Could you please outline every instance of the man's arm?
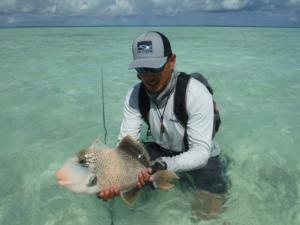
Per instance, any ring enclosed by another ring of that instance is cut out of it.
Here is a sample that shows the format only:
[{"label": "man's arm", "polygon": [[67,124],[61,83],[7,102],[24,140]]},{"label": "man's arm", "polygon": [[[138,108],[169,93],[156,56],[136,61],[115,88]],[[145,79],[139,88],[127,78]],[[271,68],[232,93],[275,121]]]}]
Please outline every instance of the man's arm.
[{"label": "man's arm", "polygon": [[141,126],[143,121],[140,112],[138,104],[139,84],[135,86],[128,92],[128,93],[125,99],[124,106],[123,114],[123,118],[118,138],[118,142],[120,142],[125,136],[130,135],[136,140],[138,140],[140,136]]},{"label": "man's arm", "polygon": [[197,81],[190,82],[187,90],[187,98],[186,105],[189,118],[187,125],[187,131],[189,147],[189,150],[176,156],[172,157],[161,157],[167,163],[167,169],[174,171],[187,171],[196,169],[201,168],[205,166],[210,156],[211,152],[212,135],[213,125],[213,119],[214,115],[213,110],[213,103],[211,94],[207,90],[204,86]]}]

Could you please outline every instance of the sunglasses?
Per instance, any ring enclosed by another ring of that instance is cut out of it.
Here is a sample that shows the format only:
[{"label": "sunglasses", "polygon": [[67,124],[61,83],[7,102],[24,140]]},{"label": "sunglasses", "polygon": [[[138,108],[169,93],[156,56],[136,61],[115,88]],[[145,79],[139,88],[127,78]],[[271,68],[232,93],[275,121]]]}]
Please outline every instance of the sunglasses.
[{"label": "sunglasses", "polygon": [[164,69],[165,65],[165,63],[162,67],[158,68],[149,68],[145,67],[135,68],[135,70],[136,70],[138,74],[146,73],[147,72],[154,73],[158,73],[162,71]]}]

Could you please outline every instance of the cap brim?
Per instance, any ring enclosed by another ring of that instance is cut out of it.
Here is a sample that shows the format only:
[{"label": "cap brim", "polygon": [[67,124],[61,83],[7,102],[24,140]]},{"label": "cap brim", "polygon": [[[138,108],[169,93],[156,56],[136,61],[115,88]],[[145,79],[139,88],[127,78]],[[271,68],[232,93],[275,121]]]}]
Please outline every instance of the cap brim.
[{"label": "cap brim", "polygon": [[168,57],[164,57],[162,58],[142,58],[134,60],[129,66],[128,68],[129,70],[132,69],[144,67],[149,68],[159,68],[163,66],[166,62]]}]

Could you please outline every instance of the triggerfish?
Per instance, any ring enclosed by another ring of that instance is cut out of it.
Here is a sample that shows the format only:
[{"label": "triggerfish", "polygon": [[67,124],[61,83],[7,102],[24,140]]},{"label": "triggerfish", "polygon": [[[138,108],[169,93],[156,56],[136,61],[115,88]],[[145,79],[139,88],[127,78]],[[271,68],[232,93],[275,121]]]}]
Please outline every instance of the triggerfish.
[{"label": "triggerfish", "polygon": [[[132,205],[138,196],[139,191],[140,189],[136,186],[138,179],[138,173],[143,169],[151,166],[150,158],[147,151],[143,147],[141,144],[134,140],[130,136],[126,136],[115,149],[104,147],[98,147],[95,142],[88,148],[80,151],[76,156],[67,160],[59,170],[55,173],[58,184],[74,192],[94,194],[113,187],[119,189],[121,197],[127,204]],[[158,187],[164,189],[169,189],[173,187],[171,183],[171,179],[178,179],[178,176],[174,172],[166,170],[161,170],[152,175],[154,187]]]}]

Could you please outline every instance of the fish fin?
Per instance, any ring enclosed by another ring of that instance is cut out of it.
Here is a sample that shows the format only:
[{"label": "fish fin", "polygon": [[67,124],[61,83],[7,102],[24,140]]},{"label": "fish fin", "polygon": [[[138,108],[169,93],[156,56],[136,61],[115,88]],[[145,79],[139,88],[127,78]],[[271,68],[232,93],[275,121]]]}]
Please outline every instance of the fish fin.
[{"label": "fish fin", "polygon": [[129,205],[129,206],[133,206],[133,205],[135,201],[138,197],[140,192],[140,189],[137,187],[135,187],[129,191],[125,192],[121,192],[121,197],[125,203]]},{"label": "fish fin", "polygon": [[154,186],[159,188],[167,190],[171,189],[174,185],[170,182],[174,179],[179,179],[178,175],[174,172],[169,170],[158,170],[153,176],[152,175],[153,179]]},{"label": "fish fin", "polygon": [[129,135],[127,135],[127,136],[123,138],[121,142],[119,143],[118,148],[119,150],[124,152],[124,153],[133,157],[137,159],[140,163],[146,167],[150,167],[150,158],[148,153],[141,143],[135,140]]}]

